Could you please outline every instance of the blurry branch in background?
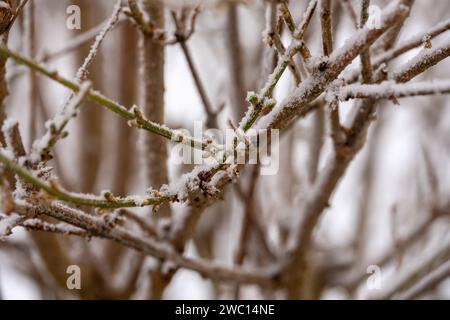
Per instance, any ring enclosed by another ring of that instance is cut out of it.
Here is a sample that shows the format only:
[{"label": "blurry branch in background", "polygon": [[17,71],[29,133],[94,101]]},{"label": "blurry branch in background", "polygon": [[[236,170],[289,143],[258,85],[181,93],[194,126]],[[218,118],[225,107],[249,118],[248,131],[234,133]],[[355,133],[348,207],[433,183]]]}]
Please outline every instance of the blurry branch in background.
[{"label": "blurry branch in background", "polygon": [[[137,23],[141,28],[138,51],[139,57],[140,95],[143,114],[152,120],[162,124],[165,120],[165,81],[166,77],[165,70],[166,63],[164,39],[166,23],[165,12],[166,8],[164,3],[158,3],[151,0],[142,0],[142,13],[134,0],[128,0],[130,10],[133,14]],[[168,160],[168,150],[166,140],[160,137],[141,132],[140,138],[141,148],[141,162],[146,185],[158,188],[169,183]],[[161,299],[168,282],[165,277],[164,260],[157,259],[155,265],[147,271],[150,282],[144,297],[154,299]],[[174,215],[169,204],[164,206],[154,206],[151,211],[146,213],[147,219],[152,219],[157,226],[163,221],[170,218]],[[152,214],[158,212],[157,216],[153,217]]]},{"label": "blurry branch in background", "polygon": [[62,223],[55,223],[57,224],[50,223],[37,219],[28,219],[23,222],[19,225],[30,231],[38,231],[68,235],[84,237],[89,238],[89,234],[83,229],[74,227],[70,225]]},{"label": "blurry branch in background", "polygon": [[0,35],[5,33],[8,34],[15,22],[18,17],[29,0],[21,0],[17,1],[18,5],[15,9],[14,6],[10,0],[2,0],[3,3],[2,8],[2,17],[3,21],[1,21]]},{"label": "blurry branch in background", "polygon": [[[389,31],[387,31],[373,47],[372,52],[376,54],[391,49],[399,37],[402,30],[405,24],[405,21],[409,18],[409,14],[399,18]],[[416,0],[400,0],[402,5],[406,7],[411,9],[414,5]]]},{"label": "blurry branch in background", "polygon": [[[248,146],[247,134],[252,128],[288,131],[294,122],[315,110],[313,143],[308,145],[310,161],[307,174],[311,184],[303,193],[297,209],[284,204],[275,209],[291,208],[299,218],[289,222],[279,246],[274,244],[269,234],[279,226],[271,220],[265,221],[262,211],[272,210],[261,205],[259,166],[255,166],[236,189],[244,210],[232,267],[218,264],[219,257],[189,258],[184,255],[187,245],[194,238],[205,211],[225,195],[225,188],[240,177],[246,165],[230,163],[200,165],[174,181],[169,181],[167,145],[169,141],[195,148],[213,157],[223,150],[226,156],[235,151],[203,138],[199,140],[164,126],[166,45],[179,44],[202,102],[208,128],[219,128],[218,114],[222,109],[213,106],[187,43],[195,31],[198,8],[173,8],[163,2],[127,0],[127,8],[122,8],[122,1],[117,1],[107,22],[93,29],[98,34],[81,67],[72,81],[8,48],[5,39],[0,47],[2,63],[0,99],[4,101],[7,94],[4,67],[8,58],[70,89],[71,95],[56,116],[47,122],[45,135],[34,143],[30,153],[26,155],[17,123],[6,119],[6,114],[1,107],[2,135],[0,153],[1,237],[9,236],[16,227],[45,233],[70,235],[88,239],[95,237],[115,242],[140,253],[133,258],[132,275],[122,289],[112,289],[108,279],[96,279],[107,293],[89,293],[96,297],[131,297],[142,276],[151,282],[143,293],[146,298],[161,299],[179,269],[190,269],[215,283],[226,282],[236,298],[241,298],[246,284],[255,284],[261,295],[278,297],[278,292],[291,299],[320,298],[325,288],[332,287],[332,270],[345,269],[339,283],[352,295],[365,278],[359,271],[360,266],[346,268],[337,262],[318,249],[315,233],[333,195],[354,159],[365,145],[371,123],[375,120],[379,101],[386,98],[397,104],[397,98],[450,93],[449,80],[410,82],[414,78],[450,56],[450,46],[448,38],[433,48],[431,39],[449,30],[450,24],[446,21],[399,45],[394,45],[414,2],[410,0],[393,1],[381,11],[380,24],[376,29],[368,26],[370,0],[362,0],[358,16],[350,1],[341,1],[357,30],[339,47],[332,42],[338,37],[332,23],[336,14],[331,0],[310,0],[298,22],[288,1],[266,2],[268,16],[264,37],[269,48],[267,78],[258,92],[249,92],[245,100],[244,70],[246,66],[237,3],[227,3],[227,42],[231,63],[232,114],[242,116],[239,125],[229,122],[234,132],[234,146],[241,142]],[[138,166],[136,174],[145,176],[146,195],[117,197],[108,189],[97,195],[70,192],[62,188],[47,164],[56,143],[67,136],[66,127],[88,99],[117,114],[133,128],[141,129],[143,166]],[[87,73],[104,40],[121,19],[121,13],[129,17],[140,36],[139,80],[142,108],[135,105],[129,109],[93,89]],[[384,298],[419,295],[438,285],[436,278],[424,279],[430,271],[436,272],[450,257],[448,245],[444,245],[414,270],[404,276],[380,296]],[[413,247],[440,217],[448,214],[448,205],[441,207],[435,200],[428,218],[406,237],[396,241],[396,247],[384,253],[378,261],[380,267],[393,261],[399,252]],[[320,21],[322,53],[315,55],[307,43],[306,32],[311,28],[314,15]],[[295,86],[280,103],[275,100],[274,95],[287,68],[292,72]],[[422,45],[426,47],[410,61],[393,70],[386,63]],[[341,120],[339,102],[356,99],[346,128]],[[104,264],[84,257],[92,278],[101,277]],[[89,30],[62,52],[75,49],[93,36]],[[175,26],[173,39],[167,30],[166,15],[169,10]],[[342,73],[359,56],[362,67]],[[325,131],[332,146],[329,153],[323,152]],[[186,210],[179,212],[169,205],[176,202],[183,204]],[[136,207],[153,207],[141,215],[131,210]],[[145,261],[149,256],[155,261],[149,269]],[[125,253],[119,250],[111,253],[125,259]],[[61,288],[63,277],[54,276]],[[287,173],[295,174],[291,161]],[[449,271],[445,270],[437,278],[442,280]],[[55,241],[55,248],[68,248]],[[323,169],[318,166],[325,154]],[[288,147],[293,149],[295,145],[292,139]],[[386,53],[378,53],[379,48],[385,48]],[[245,114],[242,108],[246,103],[248,108]],[[93,253],[90,246],[86,256]],[[93,280],[90,289],[98,284]]]},{"label": "blurry branch in background", "polygon": [[[6,47],[8,44],[9,34],[18,16],[22,13],[25,6],[29,0],[22,0],[15,9],[11,1],[2,1],[1,15],[0,20],[0,39],[1,45]],[[0,127],[2,129],[7,119],[6,108],[6,99],[9,93],[8,90],[8,84],[6,76],[6,67],[7,57],[0,57]],[[6,179],[8,180],[3,183],[8,183],[12,189],[14,182],[14,178],[12,172],[5,172]],[[3,133],[3,130],[0,130],[0,146],[6,144],[6,138]]]},{"label": "blurry branch in background", "polygon": [[87,81],[81,84],[80,91],[69,99],[58,115],[54,119],[47,121],[46,126],[47,132],[43,137],[35,142],[33,152],[36,153],[32,156],[37,158],[31,160],[35,163],[38,163],[43,160],[44,162],[52,158],[50,154],[51,150],[59,140],[64,138],[69,134],[65,129],[70,120],[77,116],[78,110],[83,102],[92,86],[91,82]]},{"label": "blurry branch in background", "polygon": [[430,292],[437,289],[444,281],[450,277],[450,264],[447,260],[441,267],[436,268],[432,273],[425,276],[419,281],[413,281],[418,283],[413,286],[398,298],[405,300],[412,299],[417,299]]}]

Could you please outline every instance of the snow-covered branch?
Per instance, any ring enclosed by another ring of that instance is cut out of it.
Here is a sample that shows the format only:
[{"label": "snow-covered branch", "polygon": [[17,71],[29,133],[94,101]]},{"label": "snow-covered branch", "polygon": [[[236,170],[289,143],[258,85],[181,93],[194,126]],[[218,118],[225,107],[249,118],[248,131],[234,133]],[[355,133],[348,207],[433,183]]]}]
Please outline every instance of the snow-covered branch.
[{"label": "snow-covered branch", "polygon": [[[346,289],[340,295],[358,299],[360,286],[365,282],[367,262],[386,269],[425,242],[427,237],[448,222],[448,206],[440,206],[448,196],[445,172],[435,162],[446,164],[445,153],[435,157],[433,149],[446,150],[446,97],[434,98],[422,108],[410,108],[404,112],[420,112],[412,121],[420,121],[420,140],[415,135],[410,148],[423,148],[423,157],[408,156],[409,147],[401,150],[412,162],[414,174],[404,170],[412,186],[404,198],[380,197],[374,191],[393,145],[384,143],[383,123],[389,122],[389,130],[396,130],[396,109],[379,108],[385,98],[397,103],[397,98],[416,97],[401,102],[411,105],[425,96],[450,94],[450,79],[443,73],[429,73],[415,81],[411,81],[450,56],[449,18],[437,23],[421,15],[420,8],[428,5],[409,0],[377,2],[368,0],[354,1],[309,0],[305,2],[283,1],[244,2],[251,10],[243,10],[241,1],[220,1],[220,7],[204,2],[200,8],[194,1],[115,0],[106,12],[104,6],[89,6],[91,0],[79,0],[90,26],[97,26],[87,31],[60,32],[73,39],[46,55],[23,56],[24,48],[40,44],[39,15],[11,33],[0,34],[0,239],[15,245],[19,237],[7,237],[17,230],[32,231],[22,242],[40,261],[38,270],[32,276],[43,292],[67,292],[65,266],[75,263],[83,267],[83,290],[70,292],[75,298],[172,298],[165,288],[177,288],[177,270],[190,270],[210,281],[212,298],[240,298],[250,284],[252,297],[303,299],[321,298],[338,286]],[[449,266],[438,272],[450,255],[448,243],[442,248],[434,246],[427,257],[381,292],[380,298],[424,296],[448,275]],[[371,210],[387,208],[378,198],[389,202],[392,243],[374,262],[367,250]],[[62,85],[70,93],[54,117],[50,112],[59,93],[37,78],[29,85],[32,110],[22,117],[20,71],[26,69]],[[73,79],[46,66],[42,63],[72,51],[80,67]],[[217,130],[212,135],[183,134],[193,120],[206,118],[206,127],[225,128],[228,115],[234,116],[227,124],[233,130],[223,143]],[[250,148],[265,151],[264,137],[249,139],[251,130],[281,131],[281,141],[266,141],[274,147],[267,155],[259,154],[254,168]],[[355,227],[342,248],[329,240],[341,235],[340,224],[350,221],[340,213],[354,213]],[[191,161],[175,168],[174,153],[167,153],[169,142],[188,145],[196,154],[183,154],[183,160]],[[110,114],[89,113],[73,122],[83,104],[90,101],[105,107]],[[427,20],[414,26],[425,29],[403,41],[409,15]],[[425,210],[426,216],[418,215],[397,229],[398,212]],[[259,177],[269,157],[279,166],[275,177]],[[360,157],[365,167],[352,169],[353,160],[368,146],[370,152]],[[124,23],[104,48],[111,31],[124,17],[132,23]],[[80,136],[74,136],[63,146],[69,123]],[[22,140],[22,133],[33,138],[40,129],[44,135],[36,141]],[[393,60],[407,53],[412,58],[405,63]],[[266,27],[259,42],[250,37],[261,33],[264,18]],[[338,188],[341,181],[353,183],[352,188]],[[251,163],[235,162],[238,153]],[[182,82],[187,78],[193,80],[194,90]],[[13,0],[0,0],[8,11]],[[95,83],[106,95],[92,87],[89,70]],[[197,165],[197,155],[210,158]],[[224,53],[231,61],[223,70]],[[329,225],[337,212],[340,223]],[[226,231],[226,254],[221,242]],[[187,64],[180,69],[176,62],[180,59]],[[91,68],[95,58],[102,68]],[[173,111],[175,103],[188,106]],[[27,37],[32,24],[36,35]],[[8,44],[8,36],[21,36]],[[109,240],[84,243],[91,238]],[[224,102],[221,108],[214,105],[217,99]],[[352,99],[352,110],[347,112],[348,101]],[[79,47],[92,40],[93,46]],[[141,195],[134,195],[141,189],[148,190]],[[234,191],[225,189],[236,183]],[[104,49],[112,54],[97,54]],[[11,118],[20,114],[19,122]],[[326,212],[331,219],[322,219]]]},{"label": "snow-covered branch", "polygon": [[50,149],[54,147],[57,141],[67,136],[68,134],[65,129],[70,120],[76,117],[78,108],[80,107],[92,86],[91,82],[87,81],[80,85],[80,91],[70,99],[66,107],[62,109],[60,113],[54,118],[46,122],[46,127],[47,131],[44,136],[33,143],[33,149],[29,159],[34,163],[38,163],[44,160],[51,158],[50,153]]},{"label": "snow-covered branch", "polygon": [[79,84],[87,79],[89,66],[93,63],[94,59],[98,52],[100,46],[104,40],[106,36],[115,26],[119,20],[119,16],[122,10],[121,0],[118,0],[115,5],[112,14],[110,18],[97,36],[94,43],[91,48],[88,55],[83,63],[83,65],[79,68],[75,77],[75,82]]},{"label": "snow-covered branch", "polygon": [[16,162],[6,150],[0,149],[0,161],[7,169],[12,171],[27,182],[44,191],[48,194],[62,201],[78,205],[90,206],[100,208],[113,208],[136,207],[141,207],[154,205],[177,200],[176,195],[167,195],[151,194],[147,196],[141,196],[115,197],[108,191],[103,192],[102,196],[97,196],[85,194],[74,193],[66,191],[59,185],[57,181],[52,181],[48,183],[39,178],[33,173]]},{"label": "snow-covered branch", "polygon": [[[108,98],[99,92],[92,89],[87,94],[88,98],[118,114],[127,120],[130,126],[142,129],[164,137],[176,143],[182,143],[197,149],[203,150],[207,148],[208,144],[186,135],[181,135],[168,127],[148,120],[137,107],[131,110]],[[74,82],[63,77],[57,73],[49,70],[27,58],[10,50],[4,46],[0,45],[0,55],[14,59],[15,61],[28,67],[70,89],[76,92],[80,91],[80,86]]]}]

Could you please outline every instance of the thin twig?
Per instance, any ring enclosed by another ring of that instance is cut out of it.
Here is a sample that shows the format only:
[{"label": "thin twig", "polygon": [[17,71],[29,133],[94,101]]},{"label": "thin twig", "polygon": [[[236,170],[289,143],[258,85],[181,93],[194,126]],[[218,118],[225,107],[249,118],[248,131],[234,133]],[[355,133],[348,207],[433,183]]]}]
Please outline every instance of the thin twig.
[{"label": "thin twig", "polygon": [[88,70],[98,52],[100,46],[104,40],[106,36],[115,26],[119,20],[119,16],[122,10],[121,0],[117,0],[117,1],[114,7],[113,12],[106,24],[96,38],[94,43],[91,48],[88,55],[85,60],[82,66],[78,70],[75,78],[75,82],[79,84],[85,80],[88,74]]},{"label": "thin twig", "polygon": [[[363,83],[367,84],[372,82],[372,66],[370,53],[370,49],[369,47],[364,50],[361,54],[362,75]],[[369,10],[370,0],[362,0],[361,5],[361,15],[359,27],[363,28],[367,21],[369,17],[368,8]]]}]

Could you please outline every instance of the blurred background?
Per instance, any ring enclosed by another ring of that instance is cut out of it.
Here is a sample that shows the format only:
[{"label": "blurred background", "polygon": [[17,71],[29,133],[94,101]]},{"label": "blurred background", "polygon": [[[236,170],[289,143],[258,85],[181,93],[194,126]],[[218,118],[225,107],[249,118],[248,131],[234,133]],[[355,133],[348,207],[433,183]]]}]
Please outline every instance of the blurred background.
[{"label": "blurred background", "polygon": [[[448,203],[450,192],[450,96],[403,98],[397,107],[390,101],[380,102],[377,120],[372,126],[366,145],[354,161],[336,190],[315,234],[315,245],[322,260],[332,259],[335,268],[332,281],[322,274],[326,280],[318,298],[368,298],[377,294],[366,285],[367,267],[374,264],[380,267],[383,287],[433,254],[438,247],[450,239],[448,215],[433,216],[434,212]],[[103,240],[30,232],[16,228],[13,235],[0,244],[0,291],[3,299],[40,299],[67,298],[84,299],[147,298],[148,279],[137,263],[152,268],[152,259],[136,262],[136,253]],[[331,149],[322,111],[317,110],[305,118],[299,120],[283,135],[280,145],[280,170],[277,175],[252,177],[252,170],[247,170],[239,183],[228,188],[223,199],[207,209],[200,221],[194,238],[187,245],[186,254],[230,263],[235,259],[246,210],[254,210],[270,241],[271,250],[276,251],[283,247],[286,234],[299,211],[299,205]],[[248,90],[257,91],[266,80],[276,55],[262,40],[271,1],[255,0],[229,1],[173,1],[165,1],[166,31],[174,33],[175,27],[169,11],[201,5],[194,33],[187,43],[214,111],[224,106],[218,117],[218,127],[225,130],[228,118],[238,122],[246,108],[245,99]],[[122,119],[99,105],[89,102],[83,106],[79,115],[69,126],[70,136],[57,146],[52,165],[65,188],[72,191],[97,194],[106,188],[118,195],[143,193],[149,186],[142,173],[142,136]],[[46,57],[44,65],[72,80],[87,55],[94,38],[70,50],[63,50],[109,18],[113,10],[115,0],[30,0],[16,22],[9,36],[8,47],[38,60]],[[94,88],[127,107],[142,103],[142,84],[139,76],[138,31],[128,18],[121,17],[119,23],[107,36],[88,72]],[[9,60],[7,67],[9,94],[6,104],[8,117],[19,121],[25,147],[29,150],[31,143],[45,133],[44,122],[55,114],[69,94],[66,89]],[[203,106],[180,44],[165,46],[165,123],[172,128],[185,128],[193,132],[194,120],[207,121]],[[164,299],[190,299],[233,298],[233,289],[212,283],[189,271],[180,270],[163,293]],[[404,40],[450,18],[450,2],[443,0],[416,0],[411,15],[397,41]],[[339,47],[356,30],[343,1],[335,0],[333,17],[335,48]],[[248,239],[244,263],[263,265],[268,261],[254,232]],[[75,292],[66,290],[66,267],[72,264],[81,265],[83,272],[83,289]],[[320,23],[316,12],[305,39],[313,55],[321,55]],[[440,282],[422,294],[420,298],[450,298],[450,284],[444,275]],[[286,71],[275,93],[277,101],[285,99],[296,86],[292,74]],[[420,76],[423,80],[449,78],[450,61],[445,61]],[[68,5],[81,7],[81,30],[69,30],[66,26]],[[191,167],[174,164],[168,159],[168,180],[173,182]],[[269,295],[249,285],[241,291],[241,298],[283,297],[276,294]],[[290,8],[296,22],[300,22],[308,0],[290,1]],[[389,68],[394,69],[416,55],[418,48],[393,61]],[[351,106],[351,102],[342,104],[340,117],[345,118]],[[175,203],[171,208],[174,215],[187,209]],[[242,189],[254,182],[251,194],[243,194]],[[282,40],[289,45],[289,33],[284,29]],[[388,0],[371,2],[384,7]],[[432,42],[450,36],[448,31]],[[387,260],[379,266],[380,259],[387,255]],[[359,8],[359,0],[349,2]],[[357,58],[350,69],[360,64]]]}]

